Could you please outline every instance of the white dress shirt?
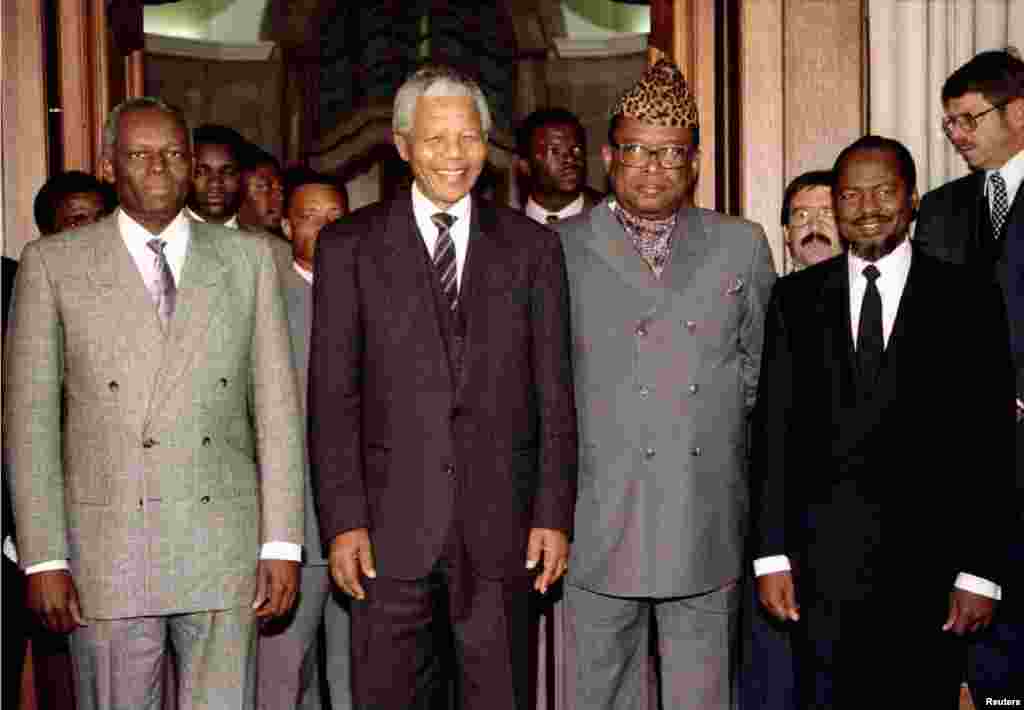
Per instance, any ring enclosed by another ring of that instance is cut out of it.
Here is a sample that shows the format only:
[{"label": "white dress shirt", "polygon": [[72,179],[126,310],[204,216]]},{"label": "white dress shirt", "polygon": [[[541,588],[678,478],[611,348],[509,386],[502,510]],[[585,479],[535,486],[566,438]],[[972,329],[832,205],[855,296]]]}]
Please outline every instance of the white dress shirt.
[{"label": "white dress shirt", "polygon": [[313,282],[313,272],[306,269],[297,262],[293,261],[293,269],[305,282],[312,286]]},{"label": "white dress shirt", "polygon": [[537,222],[543,224],[549,224],[548,217],[553,216],[559,221],[578,214],[583,211],[585,205],[583,192],[578,197],[559,211],[552,212],[541,206],[530,197],[527,202],[524,211],[527,216]]},{"label": "white dress shirt", "polygon": [[[881,273],[876,281],[882,303],[882,319],[884,343],[887,348],[892,329],[909,272],[912,259],[912,249],[909,241],[905,240],[898,247],[874,263]],[[848,251],[847,255],[850,287],[851,326],[853,342],[856,343],[861,308],[868,281],[862,272],[869,262]],[[961,572],[954,581],[954,587],[998,600],[1003,597],[1000,585],[968,573]],[[792,569],[787,555],[774,555],[753,560],[755,575],[759,576]]]},{"label": "white dress shirt", "polygon": [[428,199],[414,182],[412,190],[412,204],[417,227],[429,254],[433,257],[438,234],[438,229],[431,219],[434,214],[445,211],[456,219],[449,232],[455,248],[456,256],[457,284],[461,289],[463,272],[468,249],[471,214],[471,199],[469,193],[446,210],[442,210]]},{"label": "white dress shirt", "polygon": [[[120,208],[117,213],[117,221],[120,234],[144,281],[148,284],[160,279],[160,273],[155,254],[148,246],[149,241],[156,238],[166,241],[164,253],[176,283],[180,283],[190,237],[190,220],[183,209],[159,235],[153,235]],[[301,545],[282,541],[268,541],[261,546],[260,559],[279,559],[301,561]],[[55,570],[70,569],[67,560],[51,560],[28,566],[25,570],[26,574]],[[16,559],[16,551],[12,550],[8,556]]]},{"label": "white dress shirt", "polygon": [[985,180],[985,189],[991,211],[994,197],[989,188],[991,175],[995,172],[1000,172],[1006,185],[1008,207],[1012,207],[1017,193],[1024,179],[1024,149],[1012,157],[999,169],[986,171]]},{"label": "white dress shirt", "polygon": [[[222,226],[233,229],[239,229],[237,213],[223,223]],[[203,222],[208,222],[206,220],[190,208],[186,206],[186,210],[189,216],[196,221]]]}]

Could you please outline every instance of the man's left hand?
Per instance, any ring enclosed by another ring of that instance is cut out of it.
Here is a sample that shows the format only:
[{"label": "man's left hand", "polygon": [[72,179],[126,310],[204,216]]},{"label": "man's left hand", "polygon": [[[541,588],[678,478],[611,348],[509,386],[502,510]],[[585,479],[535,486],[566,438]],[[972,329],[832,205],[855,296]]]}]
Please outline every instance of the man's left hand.
[{"label": "man's left hand", "polygon": [[256,616],[262,618],[277,618],[287,613],[293,605],[297,596],[299,585],[300,564],[295,561],[275,559],[259,559],[257,571],[257,587],[253,607],[256,611]]},{"label": "man's left hand", "polygon": [[942,628],[943,631],[950,631],[959,635],[980,631],[988,627],[992,620],[997,600],[961,589],[954,588],[950,595],[950,605],[948,617]]},{"label": "man's left hand", "polygon": [[569,544],[567,536],[563,531],[544,528],[532,528],[529,533],[526,568],[530,570],[535,569],[539,561],[543,560],[543,567],[534,584],[534,588],[543,594],[566,573],[568,566]]}]

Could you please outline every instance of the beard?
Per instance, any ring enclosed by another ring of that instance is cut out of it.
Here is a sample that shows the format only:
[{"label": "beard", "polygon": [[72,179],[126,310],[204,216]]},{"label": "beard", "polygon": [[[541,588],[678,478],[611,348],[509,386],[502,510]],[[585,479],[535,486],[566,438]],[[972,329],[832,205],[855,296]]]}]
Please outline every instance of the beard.
[{"label": "beard", "polygon": [[869,262],[875,262],[890,253],[907,238],[907,231],[892,234],[879,241],[863,242],[851,241],[848,246],[851,252],[857,256]]}]

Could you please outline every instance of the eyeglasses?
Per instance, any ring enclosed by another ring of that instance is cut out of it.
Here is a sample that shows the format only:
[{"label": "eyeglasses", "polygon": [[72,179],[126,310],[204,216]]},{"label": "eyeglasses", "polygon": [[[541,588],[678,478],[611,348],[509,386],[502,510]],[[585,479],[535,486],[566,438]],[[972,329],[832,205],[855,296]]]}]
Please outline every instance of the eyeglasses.
[{"label": "eyeglasses", "polygon": [[666,169],[676,169],[685,165],[690,156],[690,146],[680,145],[671,145],[655,147],[646,146],[641,144],[620,144],[611,143],[612,147],[617,150],[620,162],[625,166],[634,167],[644,167],[648,165],[652,155],[656,157],[658,165]]},{"label": "eyeglasses", "polygon": [[945,116],[942,120],[942,127],[945,134],[949,137],[954,126],[963,133],[974,133],[978,126],[978,120],[990,113],[1007,105],[1011,101],[1008,99],[998,104],[997,104],[986,110],[975,114],[965,113],[950,115]]},{"label": "eyeglasses", "polygon": [[835,213],[832,208],[818,207],[816,208],[804,207],[790,209],[788,225],[795,227],[803,227],[816,220],[835,221]]}]

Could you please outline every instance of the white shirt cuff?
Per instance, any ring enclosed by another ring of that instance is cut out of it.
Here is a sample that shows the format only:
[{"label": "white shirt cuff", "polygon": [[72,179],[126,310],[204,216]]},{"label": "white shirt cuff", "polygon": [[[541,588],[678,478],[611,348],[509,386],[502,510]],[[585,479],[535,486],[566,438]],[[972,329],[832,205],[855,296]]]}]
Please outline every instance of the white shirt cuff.
[{"label": "white shirt cuff", "polygon": [[302,558],[302,547],[298,544],[280,541],[270,541],[262,545],[260,553],[260,559],[277,559],[301,562]]},{"label": "white shirt cuff", "polygon": [[958,575],[953,585],[957,588],[997,600],[1002,600],[1002,593],[1001,586],[986,579],[962,572]]},{"label": "white shirt cuff", "polygon": [[43,562],[28,566],[24,570],[26,575],[47,571],[66,570],[70,569],[68,562],[62,559]]},{"label": "white shirt cuff", "polygon": [[755,576],[759,577],[768,574],[785,571],[791,571],[791,566],[788,556],[784,555],[774,555],[755,559],[753,562]]}]

